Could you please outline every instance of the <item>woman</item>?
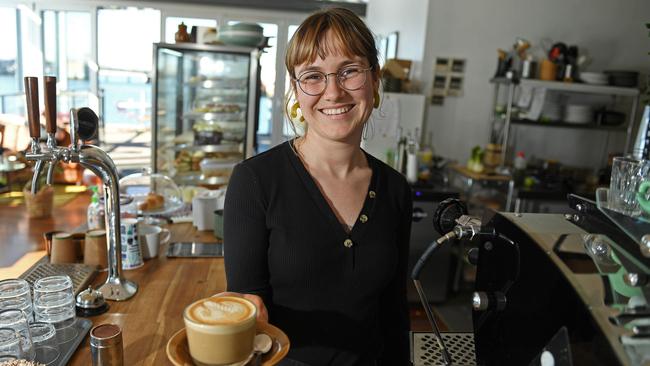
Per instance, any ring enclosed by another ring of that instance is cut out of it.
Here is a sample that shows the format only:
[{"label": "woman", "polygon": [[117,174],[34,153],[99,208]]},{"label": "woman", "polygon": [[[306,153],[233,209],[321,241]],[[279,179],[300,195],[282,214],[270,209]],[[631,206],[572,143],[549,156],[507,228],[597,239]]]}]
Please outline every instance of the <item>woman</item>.
[{"label": "woman", "polygon": [[373,109],[379,106],[379,68],[376,48],[372,34],[362,21],[349,10],[334,8],[320,11],[308,17],[298,29],[289,44],[286,59],[296,103],[287,108],[291,118],[304,126],[305,134],[239,164],[233,171],[225,203],[225,261],[228,289],[254,301],[260,310],[260,320],[267,320],[287,333],[291,341],[291,348],[284,365],[408,365],[408,310],[406,301],[407,261],[412,206],[410,189],[403,176],[359,148],[363,131]]}]

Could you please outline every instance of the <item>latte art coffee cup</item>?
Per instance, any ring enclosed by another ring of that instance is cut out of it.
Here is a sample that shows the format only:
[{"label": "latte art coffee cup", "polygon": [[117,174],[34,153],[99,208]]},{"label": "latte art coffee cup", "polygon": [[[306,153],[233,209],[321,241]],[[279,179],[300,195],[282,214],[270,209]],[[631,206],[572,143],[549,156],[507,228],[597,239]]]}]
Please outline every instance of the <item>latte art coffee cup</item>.
[{"label": "latte art coffee cup", "polygon": [[195,364],[200,366],[209,365],[226,365],[246,360],[253,351],[253,343],[256,331],[256,306],[251,302],[243,298],[227,296],[206,298],[195,302],[185,308],[184,317],[190,353]]}]

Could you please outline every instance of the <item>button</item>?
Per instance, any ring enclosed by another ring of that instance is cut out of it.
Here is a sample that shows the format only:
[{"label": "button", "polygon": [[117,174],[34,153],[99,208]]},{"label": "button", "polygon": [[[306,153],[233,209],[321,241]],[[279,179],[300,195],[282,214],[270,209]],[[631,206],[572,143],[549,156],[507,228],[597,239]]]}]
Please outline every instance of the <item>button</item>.
[{"label": "button", "polygon": [[375,191],[371,191],[373,190],[369,191],[369,197],[371,198],[375,198],[376,194]]},{"label": "button", "polygon": [[359,219],[361,223],[366,223],[368,221],[368,217],[367,216],[362,214]]},{"label": "button", "polygon": [[349,248],[353,246],[353,243],[351,239],[346,239],[344,242],[344,246],[347,248]]}]

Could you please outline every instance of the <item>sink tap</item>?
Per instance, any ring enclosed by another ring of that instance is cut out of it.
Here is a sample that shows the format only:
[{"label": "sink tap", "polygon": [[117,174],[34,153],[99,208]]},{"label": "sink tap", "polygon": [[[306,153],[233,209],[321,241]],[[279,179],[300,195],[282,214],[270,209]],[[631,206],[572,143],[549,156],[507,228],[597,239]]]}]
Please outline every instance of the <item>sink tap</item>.
[{"label": "sink tap", "polygon": [[58,147],[54,138],[54,134],[56,130],[56,78],[48,77],[44,78],[48,140],[44,149],[39,145],[40,133],[40,126],[38,116],[38,86],[36,77],[26,77],[25,80],[29,127],[32,140],[31,152],[26,154],[27,160],[36,161],[32,183],[32,192],[38,192],[37,181],[42,171],[44,162],[49,164],[47,183],[51,184],[53,167],[61,161],[67,163],[78,163],[95,173],[103,182],[105,202],[106,232],[108,247],[108,276],[106,282],[98,288],[105,299],[119,301],[128,299],[137,293],[138,285],[122,277],[121,260],[120,212],[119,195],[119,178],[113,161],[106,152],[93,145],[80,144],[80,140],[89,140],[96,136],[98,125],[98,116],[89,108],[70,109],[70,117],[71,145],[67,147]]}]

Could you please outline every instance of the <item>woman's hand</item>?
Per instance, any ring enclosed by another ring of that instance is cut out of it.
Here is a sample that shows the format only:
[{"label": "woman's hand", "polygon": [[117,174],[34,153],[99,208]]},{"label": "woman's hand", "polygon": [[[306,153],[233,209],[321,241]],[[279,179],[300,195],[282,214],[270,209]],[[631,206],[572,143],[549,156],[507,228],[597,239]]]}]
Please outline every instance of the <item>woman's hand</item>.
[{"label": "woman's hand", "polygon": [[261,297],[257,295],[233,292],[221,292],[212,296],[228,296],[239,297],[244,298],[250,301],[256,306],[257,310],[257,321],[268,323],[268,314],[267,309]]}]

